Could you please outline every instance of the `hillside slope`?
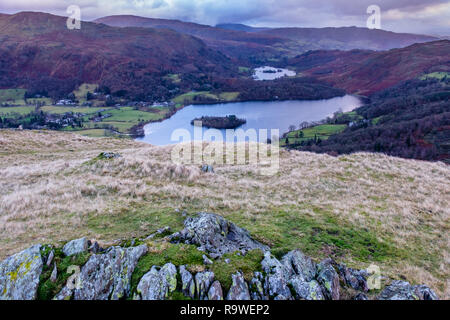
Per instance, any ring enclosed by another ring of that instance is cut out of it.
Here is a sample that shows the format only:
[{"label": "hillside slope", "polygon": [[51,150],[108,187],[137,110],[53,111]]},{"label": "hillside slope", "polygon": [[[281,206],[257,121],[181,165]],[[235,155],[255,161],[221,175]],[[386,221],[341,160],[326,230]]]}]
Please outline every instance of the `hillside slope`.
[{"label": "hillside slope", "polygon": [[417,78],[423,74],[441,71],[446,72],[450,71],[450,40],[445,40],[437,41],[414,45],[404,48],[378,52],[360,50],[344,51],[312,51],[298,56],[288,61],[288,65],[294,67],[305,75],[311,75],[328,82],[350,93],[356,93],[364,95],[368,95],[395,85],[403,81]]},{"label": "hillside slope", "polygon": [[165,29],[133,28],[124,29],[111,27],[101,24],[82,22],[81,30],[67,30],[66,25],[67,18],[43,13],[29,12],[22,12],[17,14],[0,16],[0,87],[17,87],[50,82],[53,86],[74,87],[74,83],[105,83],[113,90],[127,89],[132,91],[134,87],[150,89],[159,85],[161,76],[170,73],[216,73],[227,74],[232,65],[230,60],[221,54],[207,47],[200,39]]},{"label": "hillside slope", "polygon": [[[147,236],[165,225],[180,231],[184,219],[183,210],[193,214],[200,211],[214,212],[249,230],[256,240],[270,246],[273,252],[280,255],[297,248],[318,260],[330,256],[351,267],[364,268],[373,263],[380,266],[383,276],[395,279],[405,278],[413,284],[426,283],[443,298],[450,298],[447,280],[450,276],[448,256],[450,168],[443,164],[400,159],[377,154],[362,153],[338,157],[293,151],[281,151],[280,172],[274,177],[259,176],[254,165],[216,165],[214,174],[204,174],[197,165],[175,165],[170,161],[171,147],[157,147],[119,139],[93,139],[62,132],[45,132],[0,130],[0,259],[36,243],[59,243],[82,236],[99,240],[106,244],[118,239]],[[119,152],[123,157],[108,160],[97,156],[104,151]]]}]

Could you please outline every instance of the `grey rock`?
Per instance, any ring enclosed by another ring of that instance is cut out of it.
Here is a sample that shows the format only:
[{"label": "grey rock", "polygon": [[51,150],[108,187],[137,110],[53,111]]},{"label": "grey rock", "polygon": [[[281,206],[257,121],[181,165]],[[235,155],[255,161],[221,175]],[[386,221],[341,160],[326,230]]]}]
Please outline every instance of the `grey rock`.
[{"label": "grey rock", "polygon": [[288,253],[282,258],[282,262],[286,267],[287,270],[292,270],[295,275],[301,277],[305,282],[309,282],[315,279],[317,266],[310,258],[306,256],[299,250],[295,250]]},{"label": "grey rock", "polygon": [[88,246],[89,246],[87,238],[82,238],[74,240],[73,240],[67,243],[63,248],[63,252],[66,256],[70,256],[89,251],[88,250]]},{"label": "grey rock", "polygon": [[0,300],[33,300],[36,298],[40,275],[42,274],[43,263],[40,250],[41,245],[35,245],[9,257],[0,263]]},{"label": "grey rock", "polygon": [[113,159],[122,157],[121,154],[112,152],[103,152],[101,153],[100,153],[98,157],[100,158],[107,159]]},{"label": "grey rock", "polygon": [[344,265],[342,264],[338,266],[339,273],[341,277],[341,278],[346,285],[356,290],[364,292],[368,292],[368,288],[367,279],[368,275],[366,270],[358,270],[350,268],[348,268]]},{"label": "grey rock", "polygon": [[50,250],[52,251],[50,252],[47,258],[46,265],[47,267],[51,267],[50,266],[53,261],[55,253],[54,250]]},{"label": "grey rock", "polygon": [[169,263],[159,269],[157,266],[153,266],[150,271],[143,276],[138,285],[137,290],[138,294],[140,295],[140,299],[145,300],[166,300],[172,292],[176,291],[177,279],[177,272],[176,268],[173,264]]},{"label": "grey rock", "polygon": [[224,262],[228,264],[232,261],[228,258],[223,261],[226,261]]},{"label": "grey rock", "polygon": [[195,275],[195,281],[197,297],[200,300],[206,300],[207,298],[209,289],[211,285],[214,280],[214,273],[209,271],[205,271],[207,272],[200,272]]},{"label": "grey rock", "polygon": [[216,280],[211,286],[208,292],[208,300],[223,300],[223,293],[222,288],[220,282]]},{"label": "grey rock", "polygon": [[96,254],[102,252],[103,250],[100,246],[96,240],[89,248],[89,252]]},{"label": "grey rock", "polygon": [[317,279],[322,287],[322,291],[326,299],[331,300],[339,300],[340,296],[340,289],[339,276],[333,266],[334,262],[330,259],[326,259],[319,263],[317,267]]},{"label": "grey rock", "polygon": [[198,245],[200,250],[209,252],[209,255],[213,258],[219,257],[226,253],[240,251],[245,253],[250,250],[257,249],[264,251],[269,251],[268,247],[252,239],[247,230],[243,229],[228,221],[222,217],[214,214],[206,213],[200,213],[197,217],[191,218],[187,218],[184,223],[185,228],[181,231],[172,235],[170,239],[175,242],[181,242]]},{"label": "grey rock", "polygon": [[232,275],[232,284],[229,291],[227,296],[227,300],[249,300],[251,299],[248,286],[243,276],[240,272],[237,273]]},{"label": "grey rock", "polygon": [[293,298],[287,285],[290,276],[293,272],[293,270],[288,268],[277,259],[269,252],[265,252],[263,261],[261,263],[263,270],[266,275],[264,286],[265,294],[271,298],[275,298],[279,295],[285,299],[289,299]]},{"label": "grey rock", "polygon": [[362,293],[358,293],[354,298],[353,300],[368,300],[368,298],[366,294]]},{"label": "grey rock", "polygon": [[213,263],[213,261],[209,259],[206,255],[204,255],[202,256],[204,264],[207,265],[212,265]]},{"label": "grey rock", "polygon": [[307,281],[306,282],[302,276],[294,276],[289,282],[294,290],[296,294],[296,299],[309,300],[324,300],[325,298],[322,292],[321,286],[319,284],[316,280]]},{"label": "grey rock", "polygon": [[264,294],[264,287],[263,285],[264,281],[262,273],[258,272],[254,272],[254,276],[250,282],[249,287],[251,298],[253,300],[268,300],[268,296]]},{"label": "grey rock", "polygon": [[73,289],[72,289],[67,286],[66,286],[52,299],[55,300],[71,300],[73,295]]},{"label": "grey rock", "polygon": [[54,283],[56,282],[58,274],[56,263],[55,262],[53,270],[50,277],[50,281]]},{"label": "grey rock", "polygon": [[378,297],[379,300],[439,300],[438,296],[431,289],[426,286],[422,285],[418,285],[414,286],[408,282],[404,281],[400,281],[396,280],[398,281],[394,281],[382,291]]},{"label": "grey rock", "polygon": [[180,266],[180,272],[182,284],[182,292],[184,295],[193,299],[195,298],[195,284],[194,279],[192,275],[189,271],[187,271],[185,266],[183,265],[184,266]]},{"label": "grey rock", "polygon": [[66,299],[69,294],[76,300],[117,300],[130,295],[130,287],[131,277],[138,261],[148,250],[146,245],[140,245],[142,246],[125,248],[117,247],[111,247],[103,254],[92,255],[88,261],[81,269],[78,280],[79,285],[74,288],[68,284],[62,290],[54,299]]}]

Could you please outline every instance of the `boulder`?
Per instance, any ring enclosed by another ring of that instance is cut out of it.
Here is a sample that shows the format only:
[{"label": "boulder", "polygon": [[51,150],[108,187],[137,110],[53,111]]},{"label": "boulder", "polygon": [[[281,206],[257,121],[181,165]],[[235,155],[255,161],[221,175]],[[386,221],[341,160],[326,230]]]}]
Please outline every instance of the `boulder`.
[{"label": "boulder", "polygon": [[40,250],[41,245],[35,245],[12,256],[11,256],[0,263],[0,300],[33,300],[36,298],[40,275],[42,274],[43,263]]},{"label": "boulder", "polygon": [[394,281],[382,291],[378,297],[379,300],[439,300],[438,296],[428,287],[423,285],[419,285],[413,286],[409,282],[396,280],[398,281]]},{"label": "boulder", "polygon": [[66,256],[70,256],[79,254],[85,252],[87,252],[89,247],[89,241],[85,238],[81,238],[79,239],[73,240],[67,243],[63,248],[63,252]]},{"label": "boulder", "polygon": [[319,283],[322,287],[322,291],[326,299],[333,300],[339,300],[340,296],[340,287],[339,276],[333,266],[334,262],[330,259],[326,259],[319,263],[317,267],[317,279]]},{"label": "boulder", "polygon": [[232,275],[232,284],[229,291],[227,296],[227,300],[249,300],[251,299],[248,286],[243,276],[240,272],[237,273]]},{"label": "boulder", "polygon": [[180,272],[182,284],[182,292],[186,297],[190,297],[192,299],[196,298],[195,297],[195,284],[194,279],[192,275],[189,271],[187,271],[185,266],[183,265],[184,266],[180,266]]},{"label": "boulder", "polygon": [[185,228],[181,231],[174,234],[170,237],[172,241],[198,245],[201,251],[207,251],[212,258],[218,258],[224,254],[239,251],[245,253],[250,250],[257,249],[264,251],[269,251],[268,247],[252,239],[248,231],[239,227],[220,216],[208,213],[201,213],[196,217],[186,219],[184,223]]},{"label": "boulder", "polygon": [[261,262],[263,270],[266,275],[264,286],[265,294],[271,298],[275,298],[279,296],[278,300],[285,299],[291,299],[292,297],[289,289],[287,284],[290,276],[293,272],[293,270],[288,268],[273,256],[272,256],[270,252],[265,252],[264,258],[262,262]]},{"label": "boulder", "polygon": [[164,300],[168,298],[170,294],[176,290],[177,282],[177,272],[176,268],[173,264],[169,263],[159,269],[157,266],[153,266],[150,271],[143,276],[138,284],[137,291],[140,296],[140,299],[145,300]]},{"label": "boulder", "polygon": [[214,273],[209,271],[205,271],[207,272],[200,272],[195,275],[195,281],[197,298],[200,300],[206,300],[208,296],[208,292],[211,285],[214,279]]},{"label": "boulder", "polygon": [[309,282],[315,279],[317,266],[310,258],[306,256],[299,250],[295,250],[288,253],[282,258],[282,262],[285,266],[287,270],[291,270],[297,277],[301,277],[305,282]]},{"label": "boulder", "polygon": [[223,300],[223,293],[222,288],[220,282],[216,280],[211,286],[208,292],[208,300]]},{"label": "boulder", "polygon": [[58,299],[67,299],[68,295],[73,297],[76,300],[108,300],[106,299],[116,300],[130,295],[130,287],[131,277],[138,261],[148,250],[146,245],[142,245],[137,247],[124,248],[118,247],[111,247],[103,254],[92,255],[88,261],[81,269],[78,280],[79,286],[74,286],[69,282],[55,298]]},{"label": "boulder", "polygon": [[319,284],[316,280],[307,281],[306,282],[302,276],[295,276],[289,280],[289,283],[292,287],[296,294],[296,299],[309,300],[325,300],[322,290],[321,286]]}]

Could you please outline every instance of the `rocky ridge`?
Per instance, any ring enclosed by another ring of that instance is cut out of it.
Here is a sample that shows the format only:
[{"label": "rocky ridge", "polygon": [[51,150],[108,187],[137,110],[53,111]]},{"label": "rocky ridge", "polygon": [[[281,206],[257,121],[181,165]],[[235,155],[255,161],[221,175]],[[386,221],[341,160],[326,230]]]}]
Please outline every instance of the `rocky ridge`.
[{"label": "rocky ridge", "polygon": [[[27,300],[42,299],[42,290],[53,290],[56,294],[47,298],[58,300],[116,300],[123,299],[146,300],[184,299],[215,300],[340,300],[344,299],[365,300],[371,299],[390,300],[438,300],[437,296],[432,289],[424,285],[412,285],[404,281],[394,281],[377,295],[370,294],[369,281],[370,273],[366,270],[356,270],[337,263],[331,259],[325,259],[318,264],[299,250],[294,250],[277,259],[270,251],[269,247],[253,239],[249,232],[239,227],[220,216],[208,213],[201,213],[194,217],[186,218],[184,229],[160,240],[164,242],[193,245],[203,253],[204,266],[203,270],[194,270],[188,265],[177,265],[171,262],[160,265],[152,265],[137,282],[136,289],[132,285],[132,280],[141,259],[151,250],[145,240],[133,241],[131,246],[115,246],[104,249],[84,238],[70,241],[62,249],[47,245],[35,245],[0,262],[0,300]],[[227,254],[234,253],[240,256],[244,256],[253,250],[259,250],[263,252],[260,270],[254,270],[250,276],[239,270],[230,275],[232,284],[227,287],[220,282],[210,267],[214,260],[221,259]],[[157,234],[163,237],[162,230]]]}]

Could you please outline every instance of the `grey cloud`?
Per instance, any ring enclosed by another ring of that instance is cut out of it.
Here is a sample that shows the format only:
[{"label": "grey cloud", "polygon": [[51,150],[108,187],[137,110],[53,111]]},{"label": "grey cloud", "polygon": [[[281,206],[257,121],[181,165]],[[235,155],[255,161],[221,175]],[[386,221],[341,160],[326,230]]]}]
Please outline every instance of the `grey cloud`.
[{"label": "grey cloud", "polygon": [[303,26],[314,27],[355,25],[364,27],[368,16],[366,10],[368,6],[374,4],[380,6],[382,13],[386,17],[383,27],[395,31],[428,33],[426,32],[447,33],[449,28],[450,12],[450,6],[443,7],[442,12],[436,12],[428,10],[426,15],[422,14],[426,8],[450,3],[445,0],[361,0],[355,1],[341,0],[206,0],[58,0],[1,0],[0,11],[10,13],[26,10],[44,11],[64,15],[66,7],[73,4],[81,6],[83,19],[88,20],[111,14],[132,14],[152,17],[177,19],[208,24],[228,22],[273,26]]}]

